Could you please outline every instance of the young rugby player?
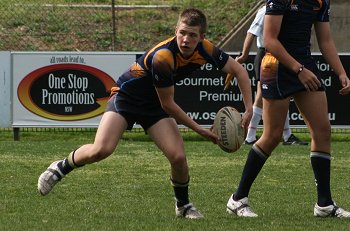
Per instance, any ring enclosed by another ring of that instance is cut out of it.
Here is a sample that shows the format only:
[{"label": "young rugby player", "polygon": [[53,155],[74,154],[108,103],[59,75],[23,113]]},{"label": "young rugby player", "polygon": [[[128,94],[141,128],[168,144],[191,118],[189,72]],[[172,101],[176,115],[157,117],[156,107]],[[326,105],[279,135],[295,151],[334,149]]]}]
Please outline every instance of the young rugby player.
[{"label": "young rugby player", "polygon": [[132,128],[135,122],[139,123],[169,161],[171,166],[170,177],[176,200],[175,208],[176,216],[195,219],[204,217],[190,202],[188,193],[189,181],[189,170],[184,149],[184,145],[176,121],[190,128],[202,136],[216,143],[219,136],[200,126],[185,113],[174,100],[174,85],[177,81],[186,76],[206,63],[211,63],[224,72],[232,74],[237,78],[243,97],[246,111],[243,116],[242,125],[247,127],[252,115],[252,101],[251,88],[248,74],[244,68],[230,56],[216,47],[204,37],[208,26],[206,17],[201,10],[191,8],[185,10],[180,14],[175,31],[175,36],[161,42],[149,50],[143,55],[117,80],[116,85],[112,90],[112,94],[98,128],[94,143],[84,145],[69,154],[67,158],[53,162],[40,176],[38,180],[38,191],[43,195],[47,195],[59,181],[75,168],[103,160],[113,153],[124,131]]},{"label": "young rugby player", "polygon": [[254,144],[249,153],[238,188],[230,198],[227,204],[227,212],[246,217],[254,217],[258,215],[248,206],[248,196],[251,186],[268,158],[279,143],[285,119],[289,106],[290,98],[293,98],[310,131],[311,141],[310,159],[316,182],[317,194],[317,201],[314,207],[314,216],[321,217],[327,217],[332,216],[342,218],[350,218],[350,212],[338,207],[332,199],[330,187],[331,139],[331,128],[328,115],[327,97],[315,62],[311,56],[310,47],[311,29],[314,25],[319,47],[324,57],[339,78],[341,87],[338,94],[345,95],[350,92],[350,82],[339,58],[332,37],[329,22],[329,0],[266,0],[266,12],[264,24],[264,44],[267,51],[262,61],[260,79],[262,87],[264,128],[261,138]]},{"label": "young rugby player", "polygon": [[[237,62],[242,63],[247,59],[253,42],[256,37],[257,48],[258,47],[257,53],[254,60],[254,64],[255,78],[257,81],[257,91],[254,102],[253,107],[253,115],[250,123],[248,129],[247,136],[244,143],[250,145],[254,144],[257,140],[257,128],[262,118],[262,106],[263,108],[261,91],[260,74],[260,69],[261,61],[265,54],[266,49],[265,49],[263,41],[263,33],[264,17],[266,9],[265,5],[259,9],[249,29],[248,29],[246,37],[243,44],[243,48],[241,54],[235,58]],[[286,117],[282,136],[283,140],[282,145],[308,145],[308,143],[301,140],[292,133],[290,126],[288,112]]]}]

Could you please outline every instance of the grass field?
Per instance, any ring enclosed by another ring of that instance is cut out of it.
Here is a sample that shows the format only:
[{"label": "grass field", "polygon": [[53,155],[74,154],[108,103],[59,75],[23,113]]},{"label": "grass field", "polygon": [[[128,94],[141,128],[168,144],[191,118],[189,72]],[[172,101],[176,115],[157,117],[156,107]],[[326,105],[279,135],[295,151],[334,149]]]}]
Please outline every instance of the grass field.
[{"label": "grass field", "polygon": [[[198,0],[126,0],[115,0],[116,5],[164,5],[173,7],[159,8],[137,8],[121,9],[117,7],[114,20],[115,26],[114,32],[112,25],[113,18],[111,11],[102,6],[94,8],[88,7],[63,7],[69,5],[110,5],[112,1],[108,0],[30,0],[26,1],[16,0],[1,1],[0,8],[0,50],[33,51],[143,51],[174,34],[175,26],[179,15],[184,8],[195,7],[204,11],[208,18],[209,25],[206,37],[215,44],[221,41],[224,37],[250,10],[260,0],[212,0],[208,1]],[[48,7],[51,3],[54,7]]]},{"label": "grass field", "polygon": [[[130,136],[122,140],[116,152],[108,159],[72,172],[45,198],[37,193],[37,178],[46,167],[53,161],[64,157],[73,149],[92,140],[94,133],[37,134],[22,134],[21,142],[8,139],[0,139],[0,169],[0,230],[152,230],[296,230],[349,230],[350,220],[313,218],[312,210],[317,197],[309,160],[309,147],[279,146],[273,156],[268,161],[252,188],[250,199],[251,206],[260,216],[256,219],[248,219],[233,217],[226,213],[225,209],[228,198],[238,183],[249,146],[243,145],[239,151],[233,154],[227,154],[211,143],[190,138],[186,145],[191,178],[190,197],[195,206],[206,216],[204,220],[188,220],[175,218],[173,194],[169,181],[169,163],[151,142]],[[343,207],[350,208],[350,199],[348,195],[350,187],[348,179],[350,162],[348,142],[333,142],[332,180],[333,198]]]}]

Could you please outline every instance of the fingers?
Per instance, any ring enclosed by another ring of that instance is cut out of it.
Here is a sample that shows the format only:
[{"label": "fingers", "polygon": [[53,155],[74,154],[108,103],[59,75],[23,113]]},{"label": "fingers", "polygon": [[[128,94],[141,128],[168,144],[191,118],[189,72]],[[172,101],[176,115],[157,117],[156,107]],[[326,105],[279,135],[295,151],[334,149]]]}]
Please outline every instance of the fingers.
[{"label": "fingers", "polygon": [[215,136],[211,137],[210,140],[215,144],[217,144],[220,139],[215,133]]},{"label": "fingers", "polygon": [[243,58],[240,56],[239,56],[235,58],[235,62],[236,61],[241,64],[243,63]]},{"label": "fingers", "polygon": [[219,136],[213,132],[213,125],[209,130],[209,132],[206,132],[204,136],[209,140],[213,142],[215,144],[220,140]]},{"label": "fingers", "polygon": [[241,126],[244,131],[244,137],[246,137],[248,129],[249,123],[251,121],[246,120],[248,119],[243,118],[241,122]]},{"label": "fingers", "polygon": [[321,87],[321,83],[315,75],[315,74],[305,68],[303,72],[298,76],[305,89],[308,91],[316,91]]},{"label": "fingers", "polygon": [[345,95],[349,93],[350,91],[350,81],[347,76],[346,77],[341,79],[341,83],[342,87],[339,91],[340,96],[341,95]]},{"label": "fingers", "polygon": [[242,128],[245,129],[248,127],[248,124],[246,119],[244,118],[242,118],[241,125]]},{"label": "fingers", "polygon": [[350,87],[345,87],[341,89],[340,88],[339,93],[341,95],[345,95],[349,94],[350,90]]}]

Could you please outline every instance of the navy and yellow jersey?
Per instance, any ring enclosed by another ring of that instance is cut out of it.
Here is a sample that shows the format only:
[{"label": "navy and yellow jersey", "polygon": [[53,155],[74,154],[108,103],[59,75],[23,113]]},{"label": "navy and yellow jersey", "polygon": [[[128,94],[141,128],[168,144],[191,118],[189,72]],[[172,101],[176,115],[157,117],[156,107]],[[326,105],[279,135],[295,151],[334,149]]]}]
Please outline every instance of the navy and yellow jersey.
[{"label": "navy and yellow jersey", "polygon": [[[324,91],[325,89],[322,83],[316,63],[311,56],[310,47],[311,31],[312,27],[315,22],[329,22],[329,0],[267,0],[266,11],[265,15],[283,15],[283,17],[278,39],[290,55],[294,57],[299,62],[316,75],[321,83],[321,87],[317,90]],[[264,98],[281,99],[286,98],[299,91],[306,91],[304,86],[297,77],[297,74],[278,61],[269,51],[264,57],[261,64],[260,75],[260,79],[262,87],[262,95]]]},{"label": "navy and yellow jersey", "polygon": [[329,0],[267,0],[266,15],[283,15],[283,19],[279,35],[279,40],[289,53],[293,56],[310,56],[310,47],[311,31],[313,23],[318,22],[329,22],[329,7],[330,3]]},{"label": "navy and yellow jersey", "polygon": [[225,53],[205,39],[197,45],[192,56],[186,59],[182,57],[177,45],[176,37],[171,37],[152,48],[145,53],[123,74],[119,78],[116,83],[116,87],[112,88],[112,94],[117,93],[115,100],[116,111],[126,111],[132,113],[147,115],[158,115],[166,113],[162,109],[155,88],[168,87],[173,85],[182,78],[186,77],[205,63],[210,63],[221,70],[224,67],[230,55]]}]

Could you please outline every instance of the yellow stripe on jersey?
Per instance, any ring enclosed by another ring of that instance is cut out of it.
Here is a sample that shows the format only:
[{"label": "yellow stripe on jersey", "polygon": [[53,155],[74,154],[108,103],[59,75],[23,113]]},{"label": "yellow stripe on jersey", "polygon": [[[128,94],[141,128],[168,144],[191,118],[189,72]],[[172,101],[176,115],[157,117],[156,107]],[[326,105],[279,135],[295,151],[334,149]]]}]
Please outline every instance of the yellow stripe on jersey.
[{"label": "yellow stripe on jersey", "polygon": [[208,54],[212,54],[214,49],[214,45],[209,41],[210,40],[204,39],[202,42],[204,48]]},{"label": "yellow stripe on jersey", "polygon": [[115,86],[111,88],[110,97],[117,93],[118,92],[120,88],[116,86]]},{"label": "yellow stripe on jersey", "polygon": [[136,78],[142,76],[146,75],[145,74],[145,70],[136,62],[134,64],[133,63],[129,69],[130,72],[132,76]]},{"label": "yellow stripe on jersey", "polygon": [[149,55],[153,53],[153,51],[160,47],[160,46],[164,46],[163,45],[168,43],[172,40],[173,40],[175,36],[172,37],[167,39],[161,42],[154,47],[150,50],[148,52],[143,61],[144,61],[144,65],[147,69],[151,68],[147,66],[147,60]]},{"label": "yellow stripe on jersey", "polygon": [[173,56],[171,51],[167,49],[161,49],[157,51],[153,57],[153,61],[151,62],[167,63],[173,71],[174,67],[174,61]]},{"label": "yellow stripe on jersey", "polygon": [[[177,68],[188,65],[189,63],[193,63],[203,65],[208,62],[207,61],[200,53],[199,55],[199,51],[195,51],[193,55],[189,58],[186,59],[182,57],[180,53],[178,53],[176,58],[177,60],[176,65],[177,63]],[[212,55],[214,49],[214,45],[210,42],[208,40],[204,39],[202,42],[204,50],[209,54]]]},{"label": "yellow stripe on jersey", "polygon": [[198,51],[195,51],[192,55],[191,57],[186,59],[182,57],[180,53],[177,54],[176,61],[177,59],[176,66],[177,68],[185,66],[189,64],[189,63],[193,63],[203,65],[208,62],[203,58],[204,57],[200,55]]}]

